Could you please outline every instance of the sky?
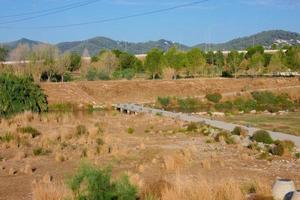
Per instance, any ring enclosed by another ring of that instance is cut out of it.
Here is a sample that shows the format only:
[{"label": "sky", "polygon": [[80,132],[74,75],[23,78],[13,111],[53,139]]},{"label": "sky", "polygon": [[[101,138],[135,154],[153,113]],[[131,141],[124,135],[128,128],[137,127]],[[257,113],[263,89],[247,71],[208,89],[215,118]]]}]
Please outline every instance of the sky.
[{"label": "sky", "polygon": [[[45,42],[54,43],[65,41],[70,41],[83,40],[98,36],[103,36],[118,40],[133,42],[143,42],[151,40],[165,39],[189,45],[195,45],[203,42],[212,43],[224,42],[232,39],[257,33],[262,31],[278,29],[296,32],[300,32],[300,0],[205,0],[201,3],[192,6],[184,7],[164,12],[101,23],[82,26],[66,27],[66,25],[77,23],[83,23],[91,21],[96,21],[138,14],[163,9],[167,9],[176,6],[198,1],[196,0],[0,0],[0,42],[5,42],[17,40],[21,38],[26,38]],[[60,12],[49,11],[49,9],[60,8],[69,6],[75,3],[82,6]],[[63,26],[59,28],[50,27],[52,26]]]}]

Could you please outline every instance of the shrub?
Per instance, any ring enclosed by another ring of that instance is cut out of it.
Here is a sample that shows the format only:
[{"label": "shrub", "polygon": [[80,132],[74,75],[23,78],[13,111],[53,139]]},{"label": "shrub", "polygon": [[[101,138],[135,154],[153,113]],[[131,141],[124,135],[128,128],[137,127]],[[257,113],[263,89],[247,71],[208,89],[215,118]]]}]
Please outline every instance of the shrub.
[{"label": "shrub", "polygon": [[128,134],[133,134],[135,130],[134,129],[130,127],[130,128],[127,129]]},{"label": "shrub", "polygon": [[232,132],[230,132],[234,135],[236,135],[240,136],[242,132],[242,128],[237,126],[237,128],[236,126]]},{"label": "shrub", "polygon": [[60,103],[56,104],[53,104],[49,106],[49,111],[60,112],[71,112],[75,110],[75,105],[74,105],[70,103]]},{"label": "shrub", "polygon": [[97,70],[95,68],[91,67],[92,68],[89,68],[87,72],[86,77],[88,81],[95,81],[97,78]]},{"label": "shrub", "polygon": [[219,103],[222,98],[222,95],[219,93],[210,93],[212,94],[208,94],[206,95],[206,99],[214,103]]},{"label": "shrub", "polygon": [[165,109],[169,106],[171,99],[170,97],[158,97],[157,99],[157,103]]},{"label": "shrub", "polygon": [[40,135],[41,133],[37,130],[34,128],[30,126],[25,127],[19,128],[18,127],[18,131],[25,134],[30,134],[32,138],[34,138]]},{"label": "shrub", "polygon": [[99,71],[98,74],[98,79],[101,80],[110,80],[109,74],[103,71]]},{"label": "shrub", "polygon": [[78,125],[76,128],[76,135],[78,136],[85,135],[87,132],[87,130],[86,126],[82,125]]},{"label": "shrub", "polygon": [[33,155],[35,156],[39,156],[46,155],[52,152],[50,150],[46,150],[41,147],[37,147],[33,149]]},{"label": "shrub", "polygon": [[256,101],[252,99],[247,100],[242,98],[238,98],[236,99],[235,99],[233,103],[237,110],[238,109],[239,111],[243,111],[247,113],[251,111],[256,109],[257,105]]},{"label": "shrub", "polygon": [[193,98],[190,98],[190,97],[186,99],[180,99],[178,100],[179,106],[180,111],[183,112],[196,112],[199,107],[199,103],[197,99]]},{"label": "shrub", "polygon": [[267,144],[271,144],[273,143],[273,139],[272,138],[268,132],[263,130],[258,130],[260,131],[257,131],[253,134],[252,139],[257,142],[261,142]]},{"label": "shrub", "polygon": [[236,143],[234,141],[231,137],[230,133],[226,132],[222,132],[218,133],[215,137],[215,141],[217,142],[219,142],[222,140],[220,140],[222,137],[227,144],[232,144]]},{"label": "shrub", "polygon": [[26,111],[43,112],[48,110],[48,106],[46,97],[43,93],[41,89],[38,85],[34,83],[33,78],[29,76],[20,76],[20,77],[10,74],[1,74],[0,77],[0,116],[9,116],[9,115]]},{"label": "shrub", "polygon": [[230,111],[233,109],[233,105],[232,102],[228,101],[221,103],[217,103],[215,106],[216,110],[221,111],[229,112]]},{"label": "shrub", "polygon": [[103,169],[99,169],[87,163],[83,163],[78,170],[74,176],[67,182],[69,187],[72,191],[75,200],[104,200],[108,199],[131,200],[135,200],[137,195],[137,190],[129,181],[128,177],[124,176],[120,179],[113,181],[111,179],[111,170],[108,168]]},{"label": "shrub", "polygon": [[282,143],[280,143],[278,144],[272,148],[271,153],[274,155],[282,156],[284,154],[285,150],[285,149]]},{"label": "shrub", "polygon": [[300,152],[296,152],[295,154],[295,158],[298,159],[300,159]]},{"label": "shrub", "polygon": [[15,139],[14,135],[11,134],[11,133],[7,133],[3,135],[0,135],[0,142],[4,142],[8,143],[13,140]]},{"label": "shrub", "polygon": [[135,74],[135,70],[130,68],[127,68],[129,69],[120,70],[113,72],[112,76],[113,76],[114,79],[123,79],[132,80],[130,79],[134,78]]},{"label": "shrub", "polygon": [[295,147],[295,143],[293,141],[285,140],[284,141],[276,140],[274,143],[274,144],[283,146],[284,149],[290,152],[292,152]]},{"label": "shrub", "polygon": [[187,131],[192,132],[198,129],[198,124],[194,122],[190,122],[192,123],[189,123],[187,127]]}]

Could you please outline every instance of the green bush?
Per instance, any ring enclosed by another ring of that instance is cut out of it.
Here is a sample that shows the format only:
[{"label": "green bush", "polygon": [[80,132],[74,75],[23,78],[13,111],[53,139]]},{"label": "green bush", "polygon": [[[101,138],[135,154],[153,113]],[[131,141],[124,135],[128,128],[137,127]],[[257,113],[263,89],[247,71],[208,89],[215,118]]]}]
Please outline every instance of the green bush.
[{"label": "green bush", "polygon": [[206,99],[214,103],[219,103],[222,98],[222,95],[219,93],[210,93],[212,94],[208,94],[206,95]]},{"label": "green bush", "polygon": [[114,79],[123,79],[132,80],[130,79],[134,78],[135,74],[136,74],[135,70],[131,68],[126,68],[128,69],[118,70],[114,72],[113,73],[112,75]]},{"label": "green bush", "polygon": [[107,74],[107,73],[103,71],[99,71],[97,77],[98,75],[98,79],[101,80],[110,80],[109,74]]},{"label": "green bush", "polygon": [[197,99],[189,97],[190,98],[184,99],[178,99],[179,109],[179,111],[184,112],[195,112],[197,111],[199,107],[199,103]]},{"label": "green bush", "polygon": [[242,98],[238,97],[240,98],[235,99],[233,103],[235,108],[240,111],[244,111],[244,112],[248,113],[253,110],[256,110],[257,105],[256,101],[252,99],[246,100]]},{"label": "green bush", "polygon": [[229,112],[233,110],[233,106],[232,102],[228,101],[224,102],[215,104],[215,109],[219,111]]},{"label": "green bush", "polygon": [[67,181],[69,188],[72,190],[74,199],[77,200],[115,200],[136,200],[137,194],[137,189],[129,181],[128,177],[124,176],[116,181],[111,180],[111,170],[108,168],[103,169],[103,170],[86,163],[83,163],[78,170],[74,176]]},{"label": "green bush", "polygon": [[237,128],[236,126],[232,132],[230,132],[234,135],[236,135],[240,136],[242,132],[242,128],[237,126]]},{"label": "green bush", "polygon": [[28,126],[26,127],[18,128],[18,131],[22,133],[29,134],[30,134],[32,138],[34,138],[40,135],[41,133],[37,130],[34,128],[30,126]]},{"label": "green bush", "polygon": [[157,100],[157,104],[161,106],[161,107],[165,109],[168,108],[170,103],[171,99],[170,97],[158,97]]},{"label": "green bush", "polygon": [[86,126],[82,125],[78,125],[76,128],[76,135],[79,136],[87,134],[88,131],[87,130]]},{"label": "green bush", "polygon": [[290,151],[288,152],[292,152],[293,151],[295,147],[295,143],[293,141],[285,140],[284,141],[276,140],[274,143],[274,144],[279,145],[279,144],[283,146],[285,150]]},{"label": "green bush", "polygon": [[252,139],[257,142],[261,142],[267,144],[271,144],[273,143],[273,139],[272,138],[268,132],[263,130],[258,130],[260,131],[257,131],[253,134]]},{"label": "green bush", "polygon": [[39,86],[33,82],[33,78],[28,76],[20,76],[20,77],[10,74],[1,74],[0,77],[0,117],[5,117],[9,115],[26,111],[41,112],[47,111],[48,109],[47,101],[46,97],[43,93]]},{"label": "green bush", "polygon": [[58,112],[70,112],[74,111],[76,106],[70,103],[59,103],[57,104],[53,104],[49,105],[49,109],[50,113],[51,111]]},{"label": "green bush", "polygon": [[300,159],[300,152],[296,152],[295,154],[295,158],[298,159]]},{"label": "green bush", "polygon": [[91,67],[92,68],[89,68],[86,75],[86,79],[89,81],[95,81],[97,78],[97,70],[95,68]]},{"label": "green bush", "polygon": [[135,130],[133,129],[135,128],[131,128],[131,127],[127,129],[128,134],[133,134]]}]

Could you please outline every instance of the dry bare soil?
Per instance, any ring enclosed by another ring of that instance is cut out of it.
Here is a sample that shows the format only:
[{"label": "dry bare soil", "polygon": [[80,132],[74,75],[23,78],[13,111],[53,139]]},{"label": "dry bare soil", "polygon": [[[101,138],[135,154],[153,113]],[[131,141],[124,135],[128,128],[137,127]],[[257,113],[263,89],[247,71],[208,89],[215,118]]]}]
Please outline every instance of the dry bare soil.
[{"label": "dry bare soil", "polygon": [[[271,184],[276,177],[292,178],[300,188],[300,162],[288,155],[265,160],[257,159],[259,152],[236,145],[229,145],[215,142],[206,136],[199,134],[190,134],[182,131],[185,126],[183,122],[157,116],[140,114],[136,115],[127,115],[118,113],[114,111],[96,112],[92,115],[78,114],[61,114],[53,113],[42,115],[26,113],[9,120],[1,120],[0,136],[10,133],[14,137],[10,141],[4,140],[0,143],[0,200],[40,199],[36,190],[44,192],[51,186],[51,191],[55,191],[60,197],[68,192],[61,183],[78,167],[81,159],[86,159],[100,167],[111,165],[114,177],[124,173],[128,174],[132,182],[138,186],[141,192],[150,191],[163,199],[168,200],[184,199],[181,195],[188,195],[179,192],[166,189],[169,185],[198,196],[189,199],[197,199],[201,194],[204,199],[210,199],[209,185],[213,185],[214,189],[219,187],[218,199],[230,199],[237,200],[246,198],[238,188],[243,188],[248,192],[254,188],[256,192],[266,196],[270,195]],[[22,132],[20,128],[29,126],[38,130],[39,134],[34,137]],[[37,154],[36,148],[42,148],[41,154]],[[42,187],[36,186],[43,183]],[[78,130],[79,124],[82,129]],[[129,127],[133,131],[128,131]],[[55,194],[50,192],[50,196]]]},{"label": "dry bare soil", "polygon": [[59,83],[42,83],[41,86],[48,96],[48,99],[51,104],[56,103],[68,102],[76,104],[92,104],[94,103],[99,104],[103,103],[108,104],[129,102],[138,103],[145,103],[154,102],[158,96],[173,96],[182,97],[195,96],[200,97],[211,92],[218,92],[222,93],[226,96],[236,95],[236,93],[244,92],[262,89],[289,93],[292,97],[298,98],[300,94],[300,82],[298,78],[280,78],[232,79],[212,78],[210,79],[202,79],[180,80],[173,81],[163,80],[154,81],[150,80],[115,81],[99,81],[91,82],[85,81],[81,82]]}]

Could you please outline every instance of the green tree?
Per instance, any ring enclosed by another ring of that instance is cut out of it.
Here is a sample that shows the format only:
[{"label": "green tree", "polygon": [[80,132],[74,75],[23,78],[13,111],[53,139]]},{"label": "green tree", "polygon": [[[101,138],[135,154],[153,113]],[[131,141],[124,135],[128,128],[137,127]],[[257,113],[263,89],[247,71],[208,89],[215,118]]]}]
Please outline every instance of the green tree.
[{"label": "green tree", "polygon": [[0,47],[0,62],[3,61],[5,61],[8,55],[8,50],[6,48],[2,47]]},{"label": "green tree", "polygon": [[81,56],[75,52],[72,52],[70,55],[70,63],[67,69],[69,69],[67,70],[71,72],[75,71],[79,69],[81,65]]},{"label": "green tree", "polygon": [[269,72],[278,72],[285,71],[287,68],[285,64],[284,63],[283,58],[284,56],[282,52],[277,52],[276,54],[272,55],[270,62],[267,68]]},{"label": "green tree", "polygon": [[245,56],[247,59],[250,59],[254,54],[258,53],[263,55],[264,53],[264,47],[259,45],[260,46],[249,47],[247,50],[247,52]]},{"label": "green tree", "polygon": [[160,50],[155,48],[148,52],[148,53],[145,60],[145,68],[148,73],[151,74],[152,79],[155,79],[156,75],[159,75],[161,73],[162,69],[162,63],[163,55],[163,51]]},{"label": "green tree", "polygon": [[219,68],[223,68],[225,64],[225,59],[223,53],[221,51],[217,51],[217,53],[215,55],[215,65],[219,67]]},{"label": "green tree", "polygon": [[175,73],[173,77],[174,77],[175,80],[179,74],[180,70],[187,66],[188,64],[188,60],[186,54],[183,52],[178,51],[175,47],[173,47],[168,50],[164,56],[164,62],[166,66],[174,69],[174,73]]},{"label": "green tree", "polygon": [[188,62],[187,71],[188,75],[194,75],[199,72],[200,72],[202,68],[206,65],[206,60],[204,52],[197,48],[194,48],[187,52],[187,58]]},{"label": "green tree", "polygon": [[228,55],[227,60],[227,64],[229,68],[230,73],[235,75],[235,79],[237,76],[237,72],[241,63],[243,59],[242,55],[237,52],[239,51],[231,51]]},{"label": "green tree", "polygon": [[289,47],[286,53],[285,59],[283,60],[285,60],[285,64],[292,70],[296,71],[300,71],[300,47],[298,46],[292,46],[294,47]]},{"label": "green tree", "polygon": [[264,66],[265,60],[264,55],[258,52],[256,53],[250,58],[249,69],[251,74],[254,75],[262,74],[264,70]]}]

